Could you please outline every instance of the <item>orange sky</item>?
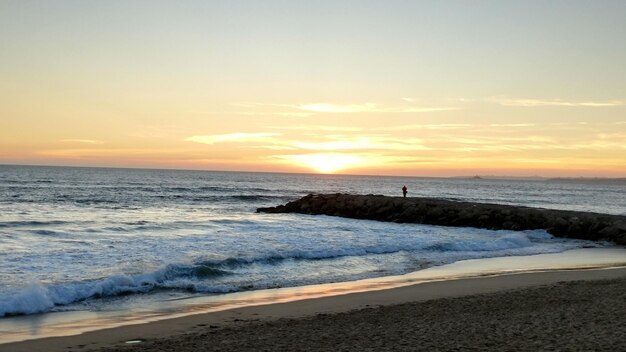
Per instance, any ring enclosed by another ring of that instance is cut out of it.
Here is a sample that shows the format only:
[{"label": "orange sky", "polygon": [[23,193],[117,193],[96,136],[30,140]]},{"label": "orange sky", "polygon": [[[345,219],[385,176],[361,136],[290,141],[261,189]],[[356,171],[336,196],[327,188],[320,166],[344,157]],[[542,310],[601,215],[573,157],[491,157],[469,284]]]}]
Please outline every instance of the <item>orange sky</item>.
[{"label": "orange sky", "polygon": [[426,2],[323,1],[319,2],[239,1],[132,2],[4,1],[0,4],[0,49],[0,163],[62,165],[433,176],[474,175],[514,175],[626,177],[626,44],[620,34],[626,33],[625,2],[613,1],[594,3],[579,1],[540,3],[481,2],[481,6],[460,1]]}]

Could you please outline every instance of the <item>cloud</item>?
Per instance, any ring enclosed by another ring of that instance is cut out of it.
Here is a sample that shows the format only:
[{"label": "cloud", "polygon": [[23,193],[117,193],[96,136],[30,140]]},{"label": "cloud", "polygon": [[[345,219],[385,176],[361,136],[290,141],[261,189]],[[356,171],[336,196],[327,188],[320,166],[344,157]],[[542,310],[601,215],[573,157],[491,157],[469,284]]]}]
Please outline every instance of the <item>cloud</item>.
[{"label": "cloud", "polygon": [[574,107],[608,107],[623,106],[624,102],[619,100],[603,101],[570,101],[559,99],[539,99],[527,98],[517,99],[502,97],[494,97],[487,100],[506,106],[534,107],[549,106]]},{"label": "cloud", "polygon": [[[244,108],[275,107],[287,111],[247,112],[230,112],[230,114],[251,115],[271,115],[291,117],[307,117],[319,114],[332,113],[336,114],[347,113],[418,113],[463,110],[462,103],[485,102],[495,103],[503,106],[518,107],[617,107],[626,105],[626,100],[617,100],[595,101],[590,100],[578,101],[559,99],[527,98],[511,98],[504,96],[495,96],[487,98],[453,98],[447,99],[451,106],[416,106],[417,99],[409,97],[398,98],[407,103],[406,106],[387,106],[373,102],[346,104],[340,104],[325,102],[320,102],[300,104],[272,103],[246,102],[233,103],[230,105]],[[512,124],[507,127],[525,127],[520,124]]]},{"label": "cloud", "polygon": [[230,142],[242,142],[261,141],[265,141],[269,138],[283,135],[279,133],[231,133],[229,134],[206,135],[190,136],[184,140],[199,143],[213,145],[211,144]]},{"label": "cloud", "polygon": [[258,149],[264,149],[281,151],[282,150],[296,150],[297,148],[289,146],[277,145],[273,145],[270,144],[266,145],[261,145],[251,146],[247,146],[247,148]]},{"label": "cloud", "polygon": [[340,134],[299,134],[300,130],[296,130],[294,135],[286,136],[282,133],[237,133],[190,136],[184,140],[188,141],[211,145],[219,143],[241,143],[243,148],[264,149],[279,151],[295,150],[304,151],[318,151],[322,152],[367,150],[372,151],[419,151],[430,150],[430,148],[424,145],[423,140],[419,138],[400,138],[384,135],[357,135],[359,136]]},{"label": "cloud", "polygon": [[311,111],[321,113],[345,113],[364,112],[368,112],[376,109],[376,104],[372,103],[362,104],[358,104],[340,105],[325,103],[317,103],[313,104],[308,104],[291,106],[294,108],[306,111]]},{"label": "cloud", "polygon": [[615,160],[624,157],[626,134],[612,122],[607,124],[580,121],[556,126],[546,123],[428,123],[385,127],[380,129],[363,127],[319,125],[276,126],[271,127],[277,134],[262,130],[256,133],[231,133],[188,137],[188,141],[207,144],[226,143],[240,143],[227,148],[235,154],[235,148],[246,148],[246,153],[257,161],[269,165],[273,163],[284,164],[326,172],[332,172],[347,169],[364,169],[380,167],[405,169],[412,166],[463,165],[479,164],[484,165],[514,165],[522,163],[539,164],[547,160],[564,160],[574,154],[581,165],[585,163],[603,165],[600,159]]},{"label": "cloud", "polygon": [[376,145],[372,143],[366,138],[360,138],[353,140],[343,140],[328,142],[322,142],[318,143],[312,142],[292,142],[293,146],[300,149],[319,150],[339,150],[362,149],[374,149]]},{"label": "cloud", "polygon": [[271,114],[282,116],[287,116],[306,117],[318,113],[419,113],[458,110],[462,109],[458,107],[417,107],[413,106],[397,107],[384,107],[374,103],[352,104],[338,104],[321,102],[317,103],[297,104],[283,104],[261,103],[243,102],[241,103],[230,104],[239,107],[247,107],[249,108],[262,106],[269,107],[276,107],[285,109],[298,110],[295,112],[291,111],[283,112],[271,112]]},{"label": "cloud", "polygon": [[370,113],[374,112],[395,113],[417,113],[430,112],[454,110],[460,109],[456,107],[381,107],[374,103],[340,105],[327,103],[313,103],[315,104],[291,105],[285,105],[285,106],[305,111],[310,111],[320,113]]},{"label": "cloud", "polygon": [[159,156],[176,154],[178,151],[169,149],[164,150],[137,148],[104,148],[82,147],[84,148],[54,149],[50,149],[40,150],[35,153],[39,155],[52,156],[66,158],[81,158],[104,157],[117,157],[121,155],[125,157],[144,156],[150,156],[159,155]]},{"label": "cloud", "polygon": [[314,113],[308,112],[274,112],[273,115],[291,117],[306,117],[314,115]]},{"label": "cloud", "polygon": [[392,131],[401,130],[399,131],[408,130],[443,130],[460,129],[464,129],[474,126],[470,124],[448,124],[442,123],[444,124],[419,124],[401,125],[386,127],[384,127],[373,129],[379,131]]},{"label": "cloud", "polygon": [[103,141],[87,139],[63,139],[59,141],[65,143],[74,143],[93,144],[101,144],[105,143]]},{"label": "cloud", "polygon": [[308,131],[329,131],[350,132],[358,132],[363,130],[359,127],[345,126],[341,126],[319,125],[296,125],[294,126],[271,126],[268,128],[283,130],[292,130],[297,131],[301,130]]},{"label": "cloud", "polygon": [[533,123],[520,123],[514,124],[491,124],[488,126],[493,127],[533,127],[537,125]]},{"label": "cloud", "polygon": [[431,150],[423,144],[424,140],[417,138],[397,138],[386,136],[362,136],[357,138],[338,135],[339,136],[326,136],[328,140],[320,142],[294,141],[287,142],[291,147],[301,150],[326,151],[368,150],[389,151],[414,151]]}]

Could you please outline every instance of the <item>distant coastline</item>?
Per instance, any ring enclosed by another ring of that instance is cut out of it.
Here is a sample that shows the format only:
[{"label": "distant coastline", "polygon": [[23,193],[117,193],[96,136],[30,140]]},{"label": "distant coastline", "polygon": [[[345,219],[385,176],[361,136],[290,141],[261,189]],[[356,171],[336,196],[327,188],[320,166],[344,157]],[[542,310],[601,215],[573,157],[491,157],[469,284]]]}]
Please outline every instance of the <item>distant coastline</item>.
[{"label": "distant coastline", "polygon": [[555,177],[533,176],[509,176],[487,175],[475,175],[473,176],[452,176],[446,178],[457,179],[488,180],[519,181],[533,181],[556,182],[618,182],[618,183],[622,182],[626,183],[626,177]]}]

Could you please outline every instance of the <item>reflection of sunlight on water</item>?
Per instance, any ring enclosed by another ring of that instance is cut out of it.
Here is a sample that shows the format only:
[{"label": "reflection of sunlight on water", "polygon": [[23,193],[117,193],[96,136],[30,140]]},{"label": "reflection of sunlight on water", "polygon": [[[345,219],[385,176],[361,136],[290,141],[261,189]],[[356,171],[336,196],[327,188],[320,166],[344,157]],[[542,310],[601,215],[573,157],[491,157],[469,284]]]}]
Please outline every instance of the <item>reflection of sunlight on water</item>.
[{"label": "reflection of sunlight on water", "polygon": [[195,295],[175,300],[167,299],[162,296],[151,302],[128,309],[92,312],[84,311],[62,312],[4,318],[0,319],[0,343],[55,336],[68,336],[101,329],[150,322],[196,314],[222,311],[235,308],[287,302],[352,293],[380,290],[428,282],[521,272],[612,267],[626,265],[626,248],[606,248],[578,249],[560,253],[529,256],[493,258],[461,261],[451,264],[427,269],[403,275],[360,280],[356,281],[242,292],[210,296],[199,296]]},{"label": "reflection of sunlight on water", "polygon": [[41,326],[42,326],[45,321],[45,315],[41,314],[43,315],[35,315],[32,320],[28,320],[28,322],[30,326],[30,333],[33,337],[39,335]]}]

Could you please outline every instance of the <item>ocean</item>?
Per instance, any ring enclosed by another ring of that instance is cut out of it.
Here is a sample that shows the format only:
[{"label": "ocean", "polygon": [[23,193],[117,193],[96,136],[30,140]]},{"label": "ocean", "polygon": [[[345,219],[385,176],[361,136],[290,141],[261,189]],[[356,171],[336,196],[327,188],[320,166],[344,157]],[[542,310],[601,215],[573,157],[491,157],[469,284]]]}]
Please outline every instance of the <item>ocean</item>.
[{"label": "ocean", "polygon": [[543,230],[523,231],[503,231],[392,223],[295,214],[255,214],[256,208],[282,204],[310,193],[345,193],[400,195],[402,185],[409,187],[408,195],[626,215],[626,183],[617,181],[561,180],[524,181],[451,178],[425,178],[125,169],[17,166],[0,166],[0,317],[62,311],[97,311],[123,309],[155,300],[173,300],[191,297],[347,281],[404,274],[468,259],[515,256],[562,252],[570,249],[609,246],[605,243],[555,238]]}]

